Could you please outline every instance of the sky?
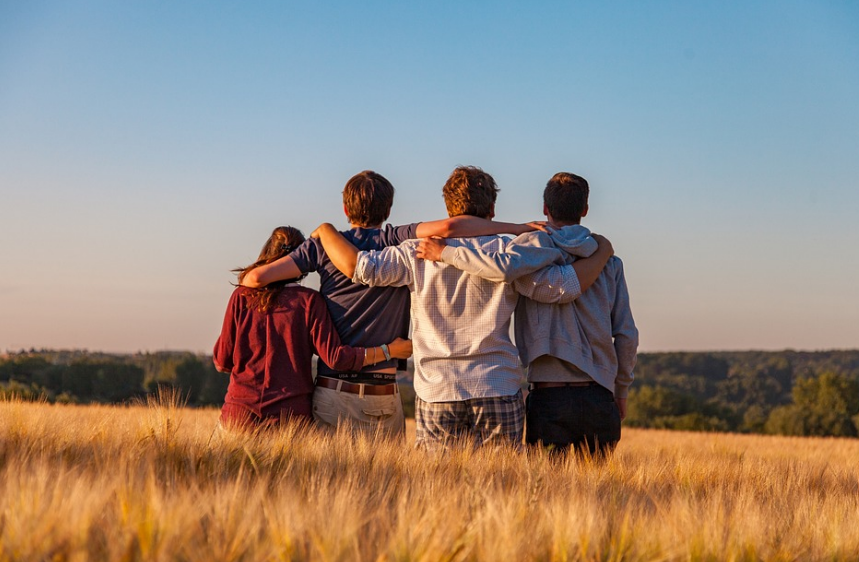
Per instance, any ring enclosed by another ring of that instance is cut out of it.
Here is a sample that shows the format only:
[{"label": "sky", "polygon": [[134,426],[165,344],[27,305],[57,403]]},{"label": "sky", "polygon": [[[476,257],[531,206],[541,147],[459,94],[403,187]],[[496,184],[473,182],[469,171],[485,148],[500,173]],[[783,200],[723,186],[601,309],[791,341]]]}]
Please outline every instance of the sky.
[{"label": "sky", "polygon": [[500,188],[496,219],[514,222],[542,219],[542,187],[556,171],[582,174],[591,184],[590,211],[583,224],[608,237],[623,261],[643,351],[782,349],[815,350],[859,347],[859,4],[851,1],[665,2],[276,2],[0,1],[0,350],[74,348],[114,352],[173,350],[210,351],[218,335],[236,268],[252,263],[274,226],[290,224],[309,234],[321,221],[349,228],[342,211],[342,186],[355,173],[370,168],[390,178],[397,190],[390,222],[400,224],[446,217],[440,188],[456,165],[478,165],[494,176]]}]

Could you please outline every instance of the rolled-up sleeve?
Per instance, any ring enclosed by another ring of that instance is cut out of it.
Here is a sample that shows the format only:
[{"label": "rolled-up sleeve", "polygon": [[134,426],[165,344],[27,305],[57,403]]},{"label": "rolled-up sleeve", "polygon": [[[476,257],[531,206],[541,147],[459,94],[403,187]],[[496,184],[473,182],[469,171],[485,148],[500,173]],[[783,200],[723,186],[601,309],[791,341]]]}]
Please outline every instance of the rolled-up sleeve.
[{"label": "rolled-up sleeve", "polygon": [[414,244],[410,241],[398,246],[388,247],[380,251],[365,251],[359,252],[352,281],[370,286],[410,286],[413,281],[413,264]]},{"label": "rolled-up sleeve", "polygon": [[513,284],[516,291],[521,295],[538,302],[554,304],[562,304],[572,302],[582,294],[581,287],[578,277],[572,265],[566,265],[560,266],[554,265],[516,279]]}]

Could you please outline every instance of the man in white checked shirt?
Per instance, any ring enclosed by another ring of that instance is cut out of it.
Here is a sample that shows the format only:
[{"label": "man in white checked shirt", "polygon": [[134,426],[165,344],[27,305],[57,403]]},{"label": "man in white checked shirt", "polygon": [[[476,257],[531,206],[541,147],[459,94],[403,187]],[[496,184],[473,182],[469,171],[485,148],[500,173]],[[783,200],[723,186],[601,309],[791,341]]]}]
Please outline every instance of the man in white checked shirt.
[{"label": "man in white checked shirt", "polygon": [[[460,438],[470,438],[477,445],[522,445],[524,410],[521,389],[523,374],[516,348],[509,336],[511,317],[520,294],[541,302],[571,302],[594,282],[612,254],[611,244],[599,236],[599,250],[591,257],[566,266],[559,250],[552,248],[518,248],[507,272],[514,283],[497,283],[466,273],[445,264],[421,260],[417,252],[417,239],[380,251],[360,252],[327,223],[310,236],[319,237],[333,264],[354,281],[373,286],[407,286],[411,293],[412,338],[415,364],[416,426],[417,446],[432,448]],[[449,216],[469,215],[492,219],[498,188],[490,175],[475,167],[458,167],[442,188]],[[508,239],[497,236],[448,239],[447,244],[478,248],[488,252],[504,252],[509,244]]]}]

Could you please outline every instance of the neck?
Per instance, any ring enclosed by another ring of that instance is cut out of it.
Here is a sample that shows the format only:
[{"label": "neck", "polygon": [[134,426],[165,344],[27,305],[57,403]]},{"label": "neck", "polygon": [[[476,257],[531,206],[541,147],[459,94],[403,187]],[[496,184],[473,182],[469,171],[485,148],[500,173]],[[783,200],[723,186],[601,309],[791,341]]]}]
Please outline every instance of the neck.
[{"label": "neck", "polygon": [[551,218],[547,221],[551,227],[560,228],[566,226],[576,225],[580,224],[580,221],[559,221]]},{"label": "neck", "polygon": [[380,223],[376,225],[363,225],[354,223],[350,223],[351,228],[377,229],[381,229],[382,223]]}]

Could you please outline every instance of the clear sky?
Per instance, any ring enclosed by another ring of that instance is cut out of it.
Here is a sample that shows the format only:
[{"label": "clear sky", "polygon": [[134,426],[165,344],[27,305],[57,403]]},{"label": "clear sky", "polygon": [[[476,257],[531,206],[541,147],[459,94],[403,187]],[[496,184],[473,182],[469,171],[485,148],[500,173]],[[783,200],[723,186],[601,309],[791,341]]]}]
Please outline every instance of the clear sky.
[{"label": "clear sky", "polygon": [[233,278],[228,270],[252,262],[273,227],[289,223],[308,233],[325,220],[346,227],[340,193],[347,178],[363,169],[375,169],[397,187],[392,223],[443,218],[441,186],[456,164],[474,164],[491,173],[499,184],[498,220],[540,220],[542,187],[557,170],[579,173],[591,182],[591,211],[584,224],[609,237],[624,261],[643,351],[735,349],[822,349],[859,347],[859,4],[853,1],[669,2],[143,2],[0,2],[0,351],[37,347],[124,351],[175,349],[209,351],[218,334]]}]

